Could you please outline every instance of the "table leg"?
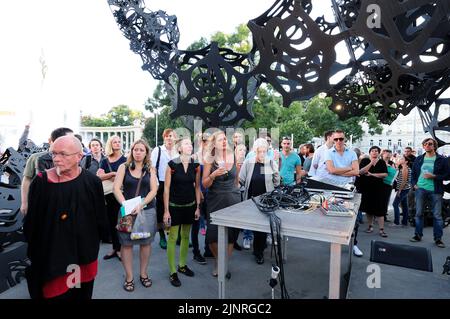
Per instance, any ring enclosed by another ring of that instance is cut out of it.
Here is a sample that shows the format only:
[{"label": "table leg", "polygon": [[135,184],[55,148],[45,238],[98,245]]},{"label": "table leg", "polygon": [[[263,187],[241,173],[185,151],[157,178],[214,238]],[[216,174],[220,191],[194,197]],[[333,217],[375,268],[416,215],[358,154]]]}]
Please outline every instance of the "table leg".
[{"label": "table leg", "polygon": [[286,263],[287,261],[287,246],[288,238],[287,236],[283,236],[282,239],[282,249],[283,259],[283,263]]},{"label": "table leg", "polygon": [[329,299],[339,299],[340,295],[340,285],[341,263],[341,245],[337,243],[331,243],[330,256],[330,264],[329,287]]},{"label": "table leg", "polygon": [[228,231],[227,227],[223,226],[218,226],[218,271],[219,296],[219,299],[225,299],[225,275],[228,269],[228,256],[227,252],[228,248]]}]

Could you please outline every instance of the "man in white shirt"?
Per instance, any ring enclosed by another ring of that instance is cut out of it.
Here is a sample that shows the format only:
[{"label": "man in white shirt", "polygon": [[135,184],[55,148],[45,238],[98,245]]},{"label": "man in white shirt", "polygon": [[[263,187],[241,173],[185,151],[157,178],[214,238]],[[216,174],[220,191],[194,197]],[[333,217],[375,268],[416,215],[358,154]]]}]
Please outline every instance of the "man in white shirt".
[{"label": "man in white shirt", "polygon": [[332,136],[333,136],[334,131],[327,131],[324,135],[325,143],[316,150],[313,157],[310,169],[308,173],[309,176],[315,176],[324,177],[327,172],[326,168],[325,157],[326,152],[333,147],[334,143]]},{"label": "man in white shirt", "polygon": [[153,149],[151,155],[151,164],[155,169],[159,183],[158,190],[156,197],[156,205],[158,229],[160,236],[160,246],[163,250],[167,248],[167,242],[165,237],[163,220],[164,210],[164,203],[163,199],[165,174],[169,161],[179,156],[179,155],[175,148],[175,144],[176,134],[174,130],[170,128],[168,128],[163,131],[164,144]]}]

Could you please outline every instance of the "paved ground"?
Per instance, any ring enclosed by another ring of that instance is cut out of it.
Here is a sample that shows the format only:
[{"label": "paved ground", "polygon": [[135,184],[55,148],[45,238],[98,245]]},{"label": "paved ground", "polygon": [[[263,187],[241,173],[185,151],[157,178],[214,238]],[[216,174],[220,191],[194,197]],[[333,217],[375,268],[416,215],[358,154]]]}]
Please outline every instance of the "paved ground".
[{"label": "paved ground", "polygon": [[[380,238],[376,226],[373,234],[364,233],[367,223],[360,226],[359,246],[365,255],[360,258],[353,257],[352,270],[348,298],[450,298],[450,280],[448,275],[441,275],[446,256],[450,255],[450,228],[444,229],[444,241],[448,247],[443,249],[435,246],[432,240],[432,227],[425,227],[423,242],[415,244],[408,242],[414,231],[412,227],[402,228],[386,228],[389,238]],[[124,278],[122,264],[116,259],[105,261],[100,258],[99,271],[94,290],[94,299],[122,299],[129,298],[144,299],[148,298],[167,299],[213,299],[218,297],[218,286],[217,279],[212,277],[213,259],[207,259],[208,265],[199,265],[192,260],[192,255],[190,251],[188,264],[195,272],[195,277],[189,278],[180,274],[181,287],[175,288],[169,284],[166,251],[161,249],[155,240],[149,268],[149,273],[153,280],[153,287],[146,289],[136,281],[136,290],[130,294],[121,288]],[[286,285],[291,298],[298,299],[323,299],[328,293],[329,255],[329,244],[307,240],[289,238],[288,245],[287,262],[285,266]],[[380,289],[367,289],[366,280],[369,275],[366,271],[369,264],[370,242],[373,238],[396,243],[409,244],[431,248],[435,272],[429,273],[393,266],[381,265],[383,285]],[[256,265],[250,250],[236,251],[229,262],[232,277],[227,283],[227,297],[239,299],[271,299],[271,290],[268,284],[271,264],[274,260],[270,258],[270,250],[266,250],[265,255],[266,262],[262,265]],[[28,298],[26,283],[22,283],[0,294],[0,299],[19,299]],[[343,247],[343,270],[348,268],[348,249]],[[102,244],[100,256],[108,252],[110,245]],[[347,296],[346,281],[343,279],[342,296]],[[134,269],[138,275],[137,250],[136,246]],[[200,235],[200,241],[204,242],[204,237]],[[241,237],[238,242],[243,243]]]}]

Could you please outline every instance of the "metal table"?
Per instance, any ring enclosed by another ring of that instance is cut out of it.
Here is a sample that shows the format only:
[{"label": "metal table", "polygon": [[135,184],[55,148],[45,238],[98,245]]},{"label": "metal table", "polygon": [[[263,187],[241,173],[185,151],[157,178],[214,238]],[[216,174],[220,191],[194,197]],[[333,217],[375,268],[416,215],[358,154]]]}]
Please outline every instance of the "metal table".
[{"label": "metal table", "polygon": [[[281,220],[281,235],[299,238],[321,241],[330,243],[330,264],[329,287],[329,299],[338,299],[340,294],[341,258],[341,245],[349,245],[356,220],[356,213],[351,217],[339,217],[325,216],[318,208],[308,213],[295,213],[279,210],[276,213]],[[264,214],[260,212],[251,200],[248,200],[215,212],[211,214],[211,223],[218,225],[218,267],[219,299],[225,299],[225,277],[228,267],[228,258],[226,252],[227,251],[228,235],[227,227],[231,227],[263,232],[270,233],[269,218]],[[361,194],[355,194],[354,198],[348,201],[353,203],[355,212],[358,212],[361,199]]]}]

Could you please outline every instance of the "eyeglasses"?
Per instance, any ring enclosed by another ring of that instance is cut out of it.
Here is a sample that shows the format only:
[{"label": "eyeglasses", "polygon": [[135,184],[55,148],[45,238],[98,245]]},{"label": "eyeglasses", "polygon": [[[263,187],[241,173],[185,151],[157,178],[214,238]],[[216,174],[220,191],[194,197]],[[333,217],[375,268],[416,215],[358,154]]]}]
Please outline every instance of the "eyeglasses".
[{"label": "eyeglasses", "polygon": [[72,154],[67,154],[63,152],[59,153],[55,152],[49,152],[49,155],[53,158],[54,158],[59,155],[65,158],[76,154],[78,154],[81,152],[70,153]]},{"label": "eyeglasses", "polygon": [[430,142],[423,143],[423,146],[434,146],[434,143],[430,141]]},{"label": "eyeglasses", "polygon": [[346,139],[342,137],[338,137],[340,138],[334,138],[335,143],[336,142],[339,141],[343,141]]}]

